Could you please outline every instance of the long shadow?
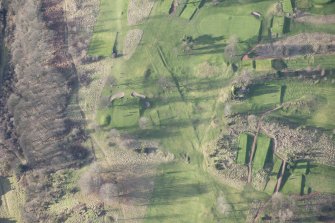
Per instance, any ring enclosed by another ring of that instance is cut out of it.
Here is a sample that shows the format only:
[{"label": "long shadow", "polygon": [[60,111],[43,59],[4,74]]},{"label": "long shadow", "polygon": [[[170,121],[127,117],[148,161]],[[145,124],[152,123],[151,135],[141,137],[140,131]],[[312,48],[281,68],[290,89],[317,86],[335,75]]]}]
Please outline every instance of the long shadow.
[{"label": "long shadow", "polygon": [[161,201],[168,201],[181,200],[185,198],[193,197],[201,195],[208,192],[208,188],[207,185],[203,184],[176,184],[178,185],[171,186],[159,187],[155,188],[154,193],[154,197],[156,199],[153,202],[154,205],[156,200]]},{"label": "long shadow", "polygon": [[234,5],[239,5],[250,4],[255,3],[269,1],[267,0],[238,0],[240,1],[232,0],[219,0],[219,4],[215,6],[218,7],[228,7]]},{"label": "long shadow", "polygon": [[270,143],[269,148],[267,153],[265,163],[264,165],[272,165],[271,170],[272,172],[273,164],[273,151],[274,143],[272,138],[270,141]]},{"label": "long shadow", "polygon": [[220,49],[216,50],[211,50],[203,52],[199,52],[199,53],[193,51],[190,53],[179,55],[180,56],[184,56],[195,55],[199,55],[214,54],[222,54],[224,53],[224,49]]},{"label": "long shadow", "polygon": [[282,85],[281,87],[280,96],[280,103],[281,105],[284,101],[284,99],[287,87],[286,85]]},{"label": "long shadow", "polygon": [[259,84],[256,84],[251,87],[250,97],[251,96],[257,96],[265,94],[277,93],[279,91],[277,87],[276,86],[272,86]]},{"label": "long shadow", "polygon": [[219,41],[220,41],[224,40],[224,36],[213,37],[213,36],[208,34],[204,34],[199,36],[194,39],[194,43],[197,45],[201,45],[214,44]]},{"label": "long shadow", "polygon": [[248,164],[249,163],[251,150],[254,138],[252,135],[247,134],[247,146],[246,151],[245,164]]},{"label": "long shadow", "polygon": [[0,223],[15,223],[18,221],[14,220],[7,218],[0,218]]},{"label": "long shadow", "polygon": [[200,51],[204,50],[213,51],[215,49],[219,50],[219,49],[223,50],[222,49],[224,50],[224,47],[227,45],[225,44],[212,44],[214,45],[206,46],[198,47],[193,49],[193,53],[195,51]]},{"label": "long shadow", "polygon": [[11,185],[9,180],[5,177],[0,176],[0,196],[4,195],[5,194],[11,190],[10,184]]}]

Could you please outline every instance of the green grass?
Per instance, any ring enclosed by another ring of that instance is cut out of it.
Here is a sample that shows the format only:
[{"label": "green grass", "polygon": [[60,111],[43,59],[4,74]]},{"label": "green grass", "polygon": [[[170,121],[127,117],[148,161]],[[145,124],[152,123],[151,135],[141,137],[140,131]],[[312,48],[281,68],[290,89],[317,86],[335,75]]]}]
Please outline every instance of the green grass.
[{"label": "green grass", "polygon": [[176,221],[181,222],[201,222],[204,220],[214,221],[214,216],[211,210],[209,211],[216,203],[214,191],[211,189],[212,185],[206,179],[202,174],[184,164],[172,163],[170,164],[162,165],[160,171],[163,173],[156,178],[155,183],[155,187],[149,207],[144,222],[172,222]]},{"label": "green grass", "polygon": [[159,12],[161,12],[163,14],[169,14],[169,11],[171,7],[173,0],[162,0],[160,1]]},{"label": "green grass", "polygon": [[[321,24],[315,25],[307,23],[301,23],[292,21],[290,29],[290,35],[293,35],[305,32],[306,33],[315,33],[315,32],[335,34],[335,26],[332,24]],[[334,6],[333,10],[335,10],[335,3],[334,1]]]},{"label": "green grass", "polygon": [[233,113],[237,113],[256,112],[256,113],[276,107],[276,105],[280,104],[280,94],[281,88],[279,85],[270,83],[266,83],[264,84],[257,84],[252,86],[249,93],[248,92],[248,96],[242,103],[234,104],[233,103],[232,109]]},{"label": "green grass", "polygon": [[247,164],[249,160],[249,154],[251,149],[253,138],[253,137],[245,133],[241,134],[240,133],[239,140],[239,148],[237,158],[237,163],[243,165]]},{"label": "green grass", "polygon": [[198,28],[200,32],[208,34],[214,36],[226,35],[227,36],[237,36],[240,40],[244,41],[257,36],[260,25],[260,21],[250,16],[243,15],[239,16],[229,15],[221,13],[216,14],[210,15],[206,17],[201,20]]},{"label": "green grass", "polygon": [[[244,222],[252,201],[256,199],[262,200],[268,197],[266,194],[257,192],[247,187],[242,191],[238,191],[233,188],[227,187],[211,179],[208,174],[187,164],[171,163],[160,166],[159,173],[155,180],[155,187],[150,204],[148,208],[147,214],[144,218],[144,222],[148,223],[155,222],[216,222],[217,219],[221,219],[225,222]],[[221,193],[225,199],[224,204],[228,207],[224,215],[217,208],[217,199]]]},{"label": "green grass", "polygon": [[312,4],[310,0],[296,0],[295,3],[296,3],[296,7],[300,9],[308,9],[312,7]]},{"label": "green grass", "polygon": [[313,14],[317,14],[321,15],[326,14],[333,14],[335,10],[335,2],[330,0],[319,0],[321,1],[315,0],[296,0],[296,7],[305,11],[309,12]]},{"label": "green grass", "polygon": [[186,4],[186,6],[182,12],[181,17],[182,18],[187,19],[191,19],[194,14],[197,10],[198,8],[199,2],[193,2],[192,0],[190,1]]},{"label": "green grass", "polygon": [[312,0],[313,3],[317,5],[322,5],[327,4],[333,1],[331,0]]},{"label": "green grass", "polygon": [[293,10],[291,0],[282,0],[283,10],[285,13],[293,13]]},{"label": "green grass", "polygon": [[100,9],[99,15],[95,26],[93,36],[91,40],[88,52],[89,56],[102,56],[107,57],[112,55],[112,50],[114,46],[116,38],[117,32],[121,31],[121,25],[122,21],[121,16],[121,11],[124,4],[124,0],[117,0],[113,1],[107,0],[101,0],[99,9]]},{"label": "green grass", "polygon": [[[258,20],[249,15],[251,11],[257,10],[265,13],[276,1],[265,1],[265,2],[242,4],[233,2],[224,7],[213,7],[209,4],[205,4],[190,22],[177,16],[162,16],[162,12],[168,10],[168,3],[156,4],[152,11],[152,15],[145,23],[138,26],[144,33],[141,45],[136,49],[136,53],[127,62],[121,58],[116,59],[113,65],[111,74],[117,81],[117,85],[112,87],[108,85],[104,86],[105,96],[112,96],[111,92],[123,91],[127,97],[121,100],[117,100],[108,108],[102,107],[97,113],[97,120],[107,115],[111,115],[111,124],[103,129],[107,131],[112,128],[118,128],[121,133],[126,133],[142,139],[159,141],[161,149],[175,154],[175,162],[171,164],[165,164],[160,167],[158,176],[155,181],[155,187],[145,220],[147,222],[176,222],[202,222],[206,221],[213,222],[222,217],[228,222],[244,222],[247,212],[242,210],[248,210],[250,202],[255,199],[263,199],[267,196],[253,191],[236,191],[214,182],[213,177],[207,174],[202,150],[200,146],[217,138],[224,122],[222,103],[218,103],[221,91],[229,85],[229,78],[233,75],[225,63],[223,54],[225,45],[230,36],[235,34],[242,40],[238,44],[240,49],[246,49],[248,45],[255,42],[260,24]],[[215,206],[216,198],[221,191],[225,194],[228,203],[234,207],[224,217],[217,212]],[[151,106],[143,111],[138,101],[128,98],[133,90],[148,95]],[[191,35],[194,41],[193,51],[183,52],[182,40],[185,35]],[[199,68],[205,61],[220,72],[203,76]],[[149,122],[146,129],[140,129],[137,124],[140,117],[146,118]],[[97,24],[107,21],[110,15],[105,15],[106,19],[100,14]],[[190,163],[186,164],[183,159],[185,153],[190,159]],[[119,30],[113,19],[112,24],[113,32]],[[254,100],[259,100],[256,94]],[[217,124],[213,125],[214,118]],[[169,87],[163,87],[164,83]],[[124,22],[122,17],[120,23]]]},{"label": "green grass", "polygon": [[[285,193],[286,194],[302,194],[302,193],[304,189],[302,186],[303,186],[303,176],[302,172],[305,172],[305,170],[299,169],[289,169],[291,170],[286,170],[284,176],[282,184],[281,192]],[[295,167],[290,167],[293,168]]]},{"label": "green grass", "polygon": [[313,68],[315,68],[319,67],[325,69],[331,69],[335,68],[335,62],[334,64],[335,59],[335,55],[313,55],[309,56],[300,56],[284,60],[287,65],[288,69],[293,70],[305,69],[309,66]]},{"label": "green grass", "polygon": [[277,182],[277,177],[280,170],[280,169],[282,162],[278,157],[273,154],[273,164],[271,173],[269,177],[269,181],[268,181],[264,190],[266,193],[271,194],[273,193]]},{"label": "green grass", "polygon": [[[287,102],[305,98],[308,97],[319,97],[318,104],[312,111],[308,113],[306,119],[304,119],[302,124],[314,126],[332,130],[335,126],[335,118],[333,112],[335,109],[335,104],[333,103],[335,99],[335,89],[329,80],[324,80],[317,84],[310,82],[295,80],[287,80],[282,82],[282,84],[286,85],[286,89],[284,98],[284,102]],[[287,113],[286,116],[295,118],[294,114]]]},{"label": "green grass", "polygon": [[331,193],[335,193],[334,185],[335,181],[333,177],[335,173],[335,168],[333,167],[323,165],[315,163],[310,164],[306,162],[299,162],[295,164],[292,164],[290,171],[285,171],[287,172],[285,177],[287,178],[282,188],[282,192],[288,194],[306,194],[312,192]]},{"label": "green grass", "polygon": [[270,149],[270,145],[271,139],[266,136],[262,134],[259,134],[257,140],[257,145],[255,153],[253,159],[253,171],[257,172],[258,171],[262,169],[264,167],[268,153]]},{"label": "green grass", "polygon": [[335,182],[335,178],[334,180],[335,172],[335,167],[326,166],[312,163],[311,165],[310,172],[307,176],[306,183],[306,187],[310,187],[312,189],[312,193],[314,191],[325,193],[335,193],[335,186],[334,188]]},{"label": "green grass", "polygon": [[261,60],[255,60],[256,66],[255,70],[258,72],[269,72],[273,71],[272,64],[272,60],[270,59],[259,59]]},{"label": "green grass", "polygon": [[[331,78],[322,79],[317,84],[312,81],[307,81],[289,78],[281,80],[256,84],[251,87],[249,92],[247,98],[240,102],[232,104],[232,113],[245,113],[250,112],[257,113],[272,109],[279,105],[281,103],[295,102],[297,100],[308,102],[308,107],[300,105],[300,106],[291,105],[290,109],[274,111],[271,116],[291,122],[295,122],[298,124],[323,128],[329,130],[335,129],[335,116],[332,114],[335,109],[335,105],[333,102],[335,99],[335,91],[334,84],[331,83]],[[321,56],[317,60],[325,61],[324,66],[332,60]]]},{"label": "green grass", "polygon": [[138,126],[139,114],[139,100],[136,98],[131,98],[131,96],[128,96],[129,98],[122,99],[118,100],[113,103],[113,107],[111,119],[111,126],[114,128],[128,128]]},{"label": "green grass", "polygon": [[284,28],[284,17],[276,16],[274,16],[272,21],[272,25],[271,29],[273,37],[274,36],[279,37],[283,34]]}]

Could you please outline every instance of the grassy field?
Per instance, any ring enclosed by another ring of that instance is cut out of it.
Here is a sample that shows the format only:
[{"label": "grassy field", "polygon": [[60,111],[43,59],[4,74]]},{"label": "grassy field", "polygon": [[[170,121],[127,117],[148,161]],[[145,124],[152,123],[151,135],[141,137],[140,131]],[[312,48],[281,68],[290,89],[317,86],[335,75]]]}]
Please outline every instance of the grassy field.
[{"label": "grassy field", "polygon": [[[116,59],[110,75],[116,79],[116,85],[105,84],[102,95],[108,97],[120,91],[125,92],[125,97],[101,108],[97,113],[97,122],[104,126],[103,131],[115,128],[138,139],[159,141],[161,149],[174,154],[176,160],[172,163],[159,166],[159,173],[155,180],[155,186],[144,222],[151,222],[214,222],[221,218],[226,222],[244,222],[251,200],[264,199],[268,195],[247,191],[236,191],[217,183],[212,176],[208,174],[201,148],[206,142],[216,139],[220,133],[224,120],[222,100],[228,96],[222,93],[229,86],[230,78],[234,75],[224,60],[224,49],[230,37],[235,35],[239,40],[237,50],[244,52],[257,42],[261,21],[250,15],[251,11],[259,11],[265,17],[264,22],[271,19],[271,11],[277,1],[259,1],[255,3],[245,0],[239,1],[225,1],[214,7],[210,4],[206,4],[189,20],[198,5],[188,4],[184,10],[174,15],[167,16],[172,1],[161,1],[156,3],[150,17],[144,23],[136,26],[144,32],[141,42],[132,57],[126,61],[121,57]],[[282,102],[293,101],[312,94],[317,94],[324,98],[320,107],[310,115],[308,121],[311,125],[333,127],[334,120],[330,113],[334,110],[332,103],[334,94],[333,85],[322,81],[318,84],[286,80],[256,84],[250,88],[249,97],[240,103],[234,104],[232,108],[235,113],[260,113],[274,108]],[[102,27],[110,26],[103,37],[99,37],[99,28],[96,29],[91,45],[92,55],[110,55],[112,46],[107,33],[124,32],[129,28],[123,28],[124,17],[104,24],[111,15],[100,14],[98,22]],[[281,164],[279,159],[269,153],[270,139],[262,135],[258,140],[253,169],[256,171],[262,169],[268,157],[273,156],[272,174],[265,190],[266,194],[272,194]],[[286,182],[282,191],[300,193],[303,175],[295,169]],[[245,164],[251,140],[244,133],[240,138],[240,149],[236,163]],[[256,71],[265,72],[272,70],[271,60],[256,61]],[[221,213],[216,205],[217,199],[221,193],[225,196],[228,211]],[[314,57],[314,64],[323,64],[326,68],[331,67],[331,58]],[[134,91],[146,95],[149,106],[143,106],[143,101],[129,95]],[[316,179],[311,171],[311,179],[305,178],[305,188],[314,187]],[[103,47],[97,48],[94,42],[98,38],[103,39]],[[185,37],[191,37],[191,44],[184,41]],[[290,66],[294,66],[294,61],[286,61]],[[284,93],[282,85],[286,87]],[[108,10],[102,9],[101,13]],[[141,126],[140,121],[144,121]]]},{"label": "grassy field", "polygon": [[273,71],[272,64],[272,60],[270,59],[259,59],[261,60],[256,60],[255,62],[256,66],[255,71],[260,72],[269,72]]},{"label": "grassy field", "polygon": [[[213,206],[216,196],[221,191],[226,189],[221,185],[207,185],[213,181],[212,177],[202,172],[204,160],[203,154],[200,148],[205,139],[210,141],[216,138],[220,131],[220,125],[214,127],[210,124],[215,116],[223,116],[221,107],[217,105],[221,90],[228,85],[231,74],[224,61],[223,52],[226,41],[232,35],[237,33],[241,40],[249,40],[257,35],[260,24],[258,20],[249,15],[251,10],[258,8],[265,11],[274,1],[241,5],[233,4],[228,7],[213,7],[206,4],[190,22],[180,17],[170,17],[158,16],[166,13],[169,3],[156,4],[149,19],[139,27],[144,33],[141,43],[131,58],[126,62],[121,58],[117,60],[112,70],[112,74],[116,81],[116,86],[105,85],[103,95],[107,97],[121,91],[125,93],[124,99],[118,99],[107,107],[102,107],[97,113],[97,122],[105,123],[106,117],[111,116],[110,125],[104,126],[104,131],[114,128],[138,138],[148,140],[159,140],[163,150],[173,153],[176,158],[176,163],[169,165],[161,165],[160,174],[155,181],[155,188],[145,221],[152,222],[162,221],[167,222],[177,218],[182,222],[212,220],[222,216]],[[230,190],[226,190],[228,202],[232,209],[224,215],[228,222],[236,222],[232,219],[244,219],[246,213],[237,210],[248,207],[251,197],[246,198],[241,194],[229,195]],[[140,102],[129,95],[133,90],[147,96],[150,106],[146,108],[142,107]],[[190,52],[183,49],[182,40],[186,34],[193,37],[194,43],[193,48]],[[246,30],[233,25],[247,22],[252,27]],[[138,123],[139,119],[146,120],[145,128],[141,129]],[[246,47],[246,42],[239,42],[240,48]],[[224,22],[224,28],[216,19]],[[184,164],[186,155],[189,164]],[[225,11],[226,16],[221,17],[222,11]],[[245,203],[233,205],[239,201]]]},{"label": "grassy field", "polygon": [[149,204],[147,215],[144,222],[171,222],[175,221],[182,222],[198,222],[206,219],[211,222],[214,221],[214,213],[208,210],[215,208],[216,198],[212,185],[206,179],[203,174],[194,169],[191,168],[185,164],[172,163],[160,167],[161,169],[162,175],[158,176],[155,181],[155,188],[152,197],[150,206]]},{"label": "grassy field", "polygon": [[159,8],[158,6],[158,11],[161,12],[161,13],[167,15],[165,14],[169,14],[169,10],[170,11],[173,0],[161,0],[160,3]]},{"label": "grassy field", "polygon": [[[296,104],[286,109],[282,109],[271,113],[271,116],[295,123],[323,128],[331,131],[335,126],[335,119],[332,113],[335,109],[335,105],[333,102],[335,99],[335,89],[331,78],[321,79],[317,84],[310,80],[308,81],[301,81],[296,79],[289,78],[281,80],[273,81],[268,83],[256,84],[252,86],[247,98],[241,102],[236,103],[232,105],[232,113],[243,113],[252,112],[257,113],[274,108],[281,103],[296,102],[297,100],[301,101],[300,105]],[[322,60],[329,64],[331,60],[326,57],[320,57],[312,60],[317,61]],[[302,106],[307,103],[309,106]]]},{"label": "grassy field", "polygon": [[94,33],[89,46],[88,54],[92,56],[102,56],[107,57],[112,55],[112,51],[116,40],[117,32],[120,32],[122,28],[122,8],[124,7],[125,1],[121,0],[110,1],[108,0],[100,0],[100,10],[94,30]]},{"label": "grassy field", "polygon": [[311,166],[310,171],[307,176],[306,179],[306,186],[304,187],[310,187],[312,192],[314,191],[325,193],[335,193],[335,186],[334,188],[335,182],[335,178],[334,180],[335,172],[335,168],[333,167],[326,166],[312,163]]},{"label": "grassy field", "polygon": [[198,29],[201,32],[216,37],[221,35],[225,35],[229,36],[232,35],[236,35],[240,40],[244,41],[254,37],[258,35],[258,31],[260,26],[260,22],[254,18],[248,15],[244,15],[236,16],[219,13],[210,15],[201,20]]},{"label": "grassy field", "polygon": [[[249,188],[247,188],[242,191],[237,191],[232,188],[224,186],[210,179],[207,174],[186,164],[171,163],[161,166],[160,170],[162,174],[156,177],[155,188],[151,202],[148,208],[147,216],[144,218],[144,222],[216,222],[217,218],[227,222],[243,222],[245,218],[251,201],[255,199],[263,199],[267,198],[267,194],[259,193]],[[223,195],[223,200],[217,199]]]},{"label": "grassy field", "polygon": [[308,111],[304,113],[299,112],[299,107],[295,111],[291,111],[286,112],[282,110],[273,114],[275,115],[281,115],[285,118],[292,119],[299,123],[313,126],[320,127],[327,129],[333,129],[335,121],[334,117],[332,114],[335,109],[335,105],[333,102],[335,99],[335,89],[329,80],[324,80],[317,84],[313,84],[313,82],[309,82],[294,80],[286,80],[281,83],[286,86],[285,95],[283,99],[285,103],[286,102],[292,101],[300,99],[302,100],[305,98],[318,96],[318,99],[315,104],[314,109],[313,107]]},{"label": "grassy field", "polygon": [[284,17],[274,16],[272,22],[272,29],[271,27],[272,34],[273,36],[280,37],[282,35],[284,28]]},{"label": "grassy field", "polygon": [[278,157],[273,154],[273,165],[271,173],[268,181],[264,190],[266,193],[271,194],[273,193],[277,182],[277,177],[281,167],[282,162]]},{"label": "grassy field", "polygon": [[245,133],[244,133],[239,136],[239,149],[237,157],[237,163],[243,165],[247,164],[249,160],[249,155],[252,145],[253,137]]},{"label": "grassy field", "polygon": [[257,84],[252,86],[249,93],[248,94],[248,98],[240,103],[232,105],[232,109],[233,113],[242,113],[251,112],[251,111],[256,113],[264,111],[269,109],[274,108],[280,103],[280,95],[281,87],[275,83],[267,83],[263,84]]},{"label": "grassy field", "polygon": [[260,134],[257,139],[257,145],[254,157],[253,158],[253,171],[257,172],[258,171],[262,169],[264,167],[269,151],[271,156],[272,156],[272,152],[270,150],[270,145],[271,139],[264,135]]},{"label": "grassy field", "polygon": [[319,67],[325,69],[333,69],[335,66],[334,62],[335,60],[335,55],[312,55],[308,56],[300,56],[284,60],[288,69],[292,70],[296,70],[305,69],[309,66],[313,68],[315,68]]},{"label": "grassy field", "polygon": [[195,2],[189,1],[186,5],[186,6],[182,12],[181,17],[182,18],[187,19],[191,19],[195,12],[196,12],[198,8],[199,2]]},{"label": "grassy field", "polygon": [[307,165],[307,162],[299,162],[297,163],[289,164],[290,169],[286,171],[284,176],[282,185],[281,192],[288,194],[299,194],[303,195],[305,192],[305,177]]},{"label": "grassy field", "polygon": [[[290,32],[291,30],[290,35],[292,35],[304,32],[309,33],[318,32],[322,32],[326,33],[335,34],[335,28],[333,24],[320,24],[316,25],[305,23],[292,22],[291,25]],[[334,5],[335,7],[335,4]]]},{"label": "grassy field", "polygon": [[335,168],[314,163],[300,162],[291,165],[291,169],[288,171],[286,171],[285,179],[283,183],[282,192],[288,194],[307,194],[312,192],[331,193],[335,193],[334,186],[335,181],[333,177],[335,173]]}]

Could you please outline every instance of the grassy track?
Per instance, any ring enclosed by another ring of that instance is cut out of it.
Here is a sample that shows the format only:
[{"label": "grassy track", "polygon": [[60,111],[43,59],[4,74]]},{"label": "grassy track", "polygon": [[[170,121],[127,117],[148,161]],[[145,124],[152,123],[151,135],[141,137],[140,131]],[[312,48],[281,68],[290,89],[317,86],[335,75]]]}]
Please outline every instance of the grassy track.
[{"label": "grassy track", "polygon": [[268,153],[270,145],[270,138],[267,137],[267,136],[260,134],[257,139],[257,147],[253,160],[253,171],[256,172],[260,170],[264,167],[267,155],[268,155]]},{"label": "grassy track", "polygon": [[237,159],[237,163],[243,165],[247,164],[247,163],[249,160],[249,154],[251,149],[253,138],[253,137],[247,134],[244,133],[239,136],[239,149]]},{"label": "grassy track", "polygon": [[114,45],[116,38],[117,33],[121,30],[122,26],[121,24],[122,8],[124,4],[124,0],[116,0],[112,1],[108,0],[100,0],[100,12],[94,29],[94,33],[90,44],[88,54],[92,56],[105,56],[103,57],[111,56]]},{"label": "grassy track", "polygon": [[249,111],[252,111],[257,113],[266,110],[273,108],[278,104],[280,103],[280,95],[281,87],[276,83],[266,83],[264,84],[257,84],[251,87],[249,94],[248,93],[248,98],[241,103],[232,105],[232,109],[233,113],[245,113]]},{"label": "grassy track", "polygon": [[277,182],[277,177],[280,170],[281,164],[282,163],[280,159],[274,155],[273,156],[273,165],[269,181],[268,181],[264,190],[266,193],[271,194],[273,193]]}]

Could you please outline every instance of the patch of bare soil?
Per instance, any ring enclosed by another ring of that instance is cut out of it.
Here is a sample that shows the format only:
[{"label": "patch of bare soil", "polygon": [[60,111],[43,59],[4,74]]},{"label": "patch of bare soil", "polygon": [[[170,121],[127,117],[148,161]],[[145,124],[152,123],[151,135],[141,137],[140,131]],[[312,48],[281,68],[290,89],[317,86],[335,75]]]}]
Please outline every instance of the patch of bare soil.
[{"label": "patch of bare soil", "polygon": [[322,15],[318,16],[310,15],[304,15],[300,17],[293,19],[297,22],[306,23],[314,24],[314,25],[331,24],[335,24],[335,15]]},{"label": "patch of bare soil", "polygon": [[277,41],[271,44],[260,44],[255,47],[250,53],[255,58],[282,58],[300,55],[313,54],[324,54],[335,53],[335,35],[324,33],[302,33],[296,35],[285,38]]},{"label": "patch of bare soil", "polygon": [[139,29],[135,29],[128,31],[128,32],[125,39],[124,48],[124,56],[127,60],[131,58],[131,56],[135,53],[136,49],[139,44],[141,40],[143,35],[143,31]]},{"label": "patch of bare soil", "polygon": [[152,0],[131,0],[129,1],[128,10],[128,24],[131,25],[135,25],[140,23],[144,20],[149,16],[154,5],[154,1]]}]

